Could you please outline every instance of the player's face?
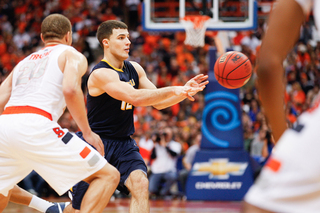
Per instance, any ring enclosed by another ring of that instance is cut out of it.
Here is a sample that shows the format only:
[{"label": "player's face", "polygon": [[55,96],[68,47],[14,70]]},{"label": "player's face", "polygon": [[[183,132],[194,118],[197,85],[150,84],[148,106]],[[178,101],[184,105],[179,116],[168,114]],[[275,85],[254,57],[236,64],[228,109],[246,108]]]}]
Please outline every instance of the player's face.
[{"label": "player's face", "polygon": [[110,50],[113,55],[123,60],[127,59],[129,56],[129,52],[131,41],[130,43],[129,37],[129,33],[127,29],[113,29],[113,34],[110,36],[109,47]]}]

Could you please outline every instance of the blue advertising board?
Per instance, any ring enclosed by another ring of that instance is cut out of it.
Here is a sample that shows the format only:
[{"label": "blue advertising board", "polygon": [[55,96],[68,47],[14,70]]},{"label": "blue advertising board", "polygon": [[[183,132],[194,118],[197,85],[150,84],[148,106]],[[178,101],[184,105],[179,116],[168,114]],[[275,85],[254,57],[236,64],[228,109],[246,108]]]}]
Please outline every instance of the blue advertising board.
[{"label": "blue advertising board", "polygon": [[256,165],[251,164],[251,159],[248,153],[244,149],[243,142],[242,111],[240,105],[241,101],[239,97],[239,89],[228,89],[220,85],[215,78],[213,71],[216,58],[216,50],[212,48],[209,50],[210,56],[210,62],[209,83],[207,86],[205,96],[205,107],[203,112],[202,127],[202,139],[200,149],[196,154],[191,172],[189,174],[186,186],[186,194],[188,200],[209,200],[232,201],[242,200],[247,191],[253,183],[253,169],[256,170]]},{"label": "blue advertising board", "polygon": [[[240,106],[239,89],[228,89],[223,87],[216,81],[212,81],[209,79],[210,82],[207,87],[205,98],[205,107],[203,113],[202,133],[203,137],[202,136],[201,148],[243,148],[243,131],[241,119],[242,114]],[[214,76],[212,75],[209,72],[209,76]]]},{"label": "blue advertising board", "polygon": [[229,149],[219,150],[202,150],[198,151],[195,157],[195,161],[190,172],[186,186],[186,194],[188,200],[208,200],[231,201],[241,201],[248,190],[253,183],[253,172],[248,153],[243,150],[227,150]]}]

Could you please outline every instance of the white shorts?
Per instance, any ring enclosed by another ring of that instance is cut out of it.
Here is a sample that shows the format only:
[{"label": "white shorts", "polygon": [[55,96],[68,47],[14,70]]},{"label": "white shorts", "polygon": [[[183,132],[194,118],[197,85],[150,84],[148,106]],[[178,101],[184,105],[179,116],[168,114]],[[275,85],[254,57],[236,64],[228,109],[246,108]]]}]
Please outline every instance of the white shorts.
[{"label": "white shorts", "polygon": [[310,213],[315,212],[320,212],[320,110],[318,106],[316,110],[302,114],[299,118],[299,125],[294,129],[287,130],[280,139],[273,152],[269,160],[255,183],[248,192],[245,197],[245,201],[253,205],[270,211],[279,212],[288,212],[292,213],[297,212],[306,212]]},{"label": "white shorts", "polygon": [[35,114],[10,114],[0,116],[0,193],[7,196],[8,192],[13,186],[19,182],[33,170],[34,170],[60,195],[64,194],[65,192],[80,181],[91,175],[101,169],[107,162],[97,151],[78,137],[63,129],[55,122],[41,115]]},{"label": "white shorts", "polygon": [[302,8],[303,11],[305,15],[309,15],[313,6],[314,0],[295,0]]},{"label": "white shorts", "polygon": [[295,0],[302,8],[303,11],[306,16],[309,16],[313,7],[313,13],[314,19],[318,30],[319,28],[320,30],[320,4],[319,0]]}]

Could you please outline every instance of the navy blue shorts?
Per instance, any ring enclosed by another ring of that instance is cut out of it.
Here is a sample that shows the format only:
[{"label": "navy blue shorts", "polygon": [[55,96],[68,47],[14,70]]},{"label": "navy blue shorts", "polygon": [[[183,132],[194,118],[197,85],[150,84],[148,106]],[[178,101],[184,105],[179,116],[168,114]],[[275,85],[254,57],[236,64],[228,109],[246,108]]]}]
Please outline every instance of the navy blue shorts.
[{"label": "navy blue shorts", "polygon": [[[139,148],[136,143],[134,139],[128,137],[124,139],[107,139],[101,138],[104,144],[105,150],[105,159],[112,165],[117,168],[120,173],[120,182],[117,188],[120,191],[128,195],[129,191],[125,185],[124,185],[131,172],[135,170],[142,170],[147,175],[147,168],[143,159],[139,152]],[[80,209],[82,199],[89,185],[85,182],[81,181],[81,182],[74,186],[71,191],[73,198],[72,205],[74,209]],[[81,131],[76,134],[83,139]]]}]

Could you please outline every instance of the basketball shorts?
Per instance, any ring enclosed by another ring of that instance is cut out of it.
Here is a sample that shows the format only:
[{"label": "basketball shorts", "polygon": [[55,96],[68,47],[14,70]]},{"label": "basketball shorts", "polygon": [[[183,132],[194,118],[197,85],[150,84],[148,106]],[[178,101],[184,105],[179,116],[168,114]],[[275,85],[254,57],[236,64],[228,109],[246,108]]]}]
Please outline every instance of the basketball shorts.
[{"label": "basketball shorts", "polygon": [[75,135],[62,128],[55,122],[40,114],[4,114],[0,116],[0,193],[7,197],[8,191],[12,188],[34,169],[59,195],[62,195],[78,182],[86,178],[101,169],[107,162],[97,151]]},{"label": "basketball shorts", "polygon": [[296,1],[301,7],[303,11],[307,18],[309,16],[312,11],[312,7],[313,9],[313,15],[317,29],[320,29],[320,2],[317,0],[296,0]]},{"label": "basketball shorts", "polygon": [[[135,140],[130,137],[121,140],[117,139],[109,139],[101,138],[104,144],[105,150],[105,157],[108,162],[112,165],[117,168],[120,173],[121,177],[120,178],[120,182],[117,188],[120,191],[128,195],[129,191],[125,185],[127,179],[132,171],[139,170],[143,171],[147,176],[147,168],[144,161],[139,152],[139,148],[136,143]],[[74,209],[80,209],[82,199],[88,187],[88,183],[82,181],[74,186],[70,191],[72,198],[72,205]],[[78,132],[77,135],[82,138],[81,132]]]},{"label": "basketball shorts", "polygon": [[320,148],[320,109],[319,108],[306,112],[301,115],[295,128],[286,130],[275,147],[270,157],[256,181],[245,196],[245,201],[260,208],[275,212],[319,212],[320,208],[320,156],[319,152]]},{"label": "basketball shorts", "polygon": [[313,6],[314,0],[296,0],[297,3],[301,6],[303,11],[305,15],[309,15]]}]

